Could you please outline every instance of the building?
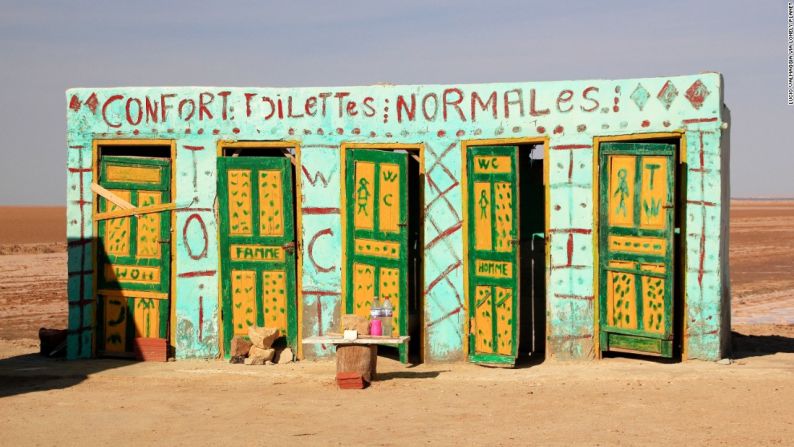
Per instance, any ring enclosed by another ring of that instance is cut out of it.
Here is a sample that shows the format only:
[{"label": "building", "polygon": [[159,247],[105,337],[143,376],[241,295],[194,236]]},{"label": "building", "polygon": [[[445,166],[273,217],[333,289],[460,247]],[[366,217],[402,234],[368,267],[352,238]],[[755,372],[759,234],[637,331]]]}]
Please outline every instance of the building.
[{"label": "building", "polygon": [[301,338],[336,330],[340,313],[367,313],[373,296],[388,297],[395,308],[394,331],[412,336],[412,343],[398,351],[402,360],[510,363],[527,351],[558,359],[593,359],[608,351],[641,352],[661,356],[717,360],[727,352],[730,333],[730,307],[728,274],[729,112],[724,103],[721,75],[708,74],[642,79],[481,84],[296,88],[216,88],[212,87],[71,89],[66,93],[68,130],[69,359],[129,353],[133,337],[166,337],[178,358],[215,358],[227,352],[230,338],[254,324],[280,327],[303,359],[330,355],[330,347],[300,344]]}]

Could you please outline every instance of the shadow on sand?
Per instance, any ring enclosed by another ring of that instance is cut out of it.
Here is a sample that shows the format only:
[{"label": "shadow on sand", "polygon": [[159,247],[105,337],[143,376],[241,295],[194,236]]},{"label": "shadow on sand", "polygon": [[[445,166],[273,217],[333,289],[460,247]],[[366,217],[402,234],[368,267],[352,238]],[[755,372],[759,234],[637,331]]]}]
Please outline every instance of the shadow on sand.
[{"label": "shadow on sand", "polygon": [[33,392],[64,389],[78,384],[87,379],[89,375],[103,371],[131,365],[137,362],[131,360],[113,359],[99,359],[68,361],[61,359],[47,358],[35,353],[31,353],[12,357],[0,360],[0,398]]},{"label": "shadow on sand", "polygon": [[731,357],[735,359],[772,355],[779,353],[794,353],[794,338],[777,335],[748,335],[732,332],[732,350]]},{"label": "shadow on sand", "polygon": [[436,378],[443,372],[449,372],[449,370],[444,370],[440,371],[427,371],[423,372],[407,371],[379,372],[375,375],[378,382],[396,379],[415,379]]}]

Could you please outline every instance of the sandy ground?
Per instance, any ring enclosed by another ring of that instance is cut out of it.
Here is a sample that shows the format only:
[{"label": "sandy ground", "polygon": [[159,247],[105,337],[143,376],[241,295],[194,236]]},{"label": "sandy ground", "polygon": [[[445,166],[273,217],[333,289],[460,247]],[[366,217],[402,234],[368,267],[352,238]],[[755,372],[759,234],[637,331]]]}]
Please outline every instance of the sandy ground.
[{"label": "sandy ground", "polygon": [[[405,366],[387,359],[379,358],[379,380],[366,391],[339,391],[333,383],[334,363],[326,361],[250,368],[217,361],[184,361],[162,364],[104,360],[69,362],[40,358],[37,352],[36,330],[41,326],[64,327],[66,318],[65,257],[62,240],[12,238],[5,233],[8,211],[0,207],[0,253],[12,253],[0,257],[0,445],[136,445],[140,444],[197,445],[240,443],[247,445],[399,445],[411,444],[508,445],[791,445],[794,441],[794,315],[794,202],[736,202],[732,208],[731,251],[735,350],[732,365],[701,362],[668,363],[621,357],[582,363],[547,362],[514,369],[487,368],[464,363]],[[63,208],[48,211],[63,218]],[[40,228],[42,236],[58,232]]]}]

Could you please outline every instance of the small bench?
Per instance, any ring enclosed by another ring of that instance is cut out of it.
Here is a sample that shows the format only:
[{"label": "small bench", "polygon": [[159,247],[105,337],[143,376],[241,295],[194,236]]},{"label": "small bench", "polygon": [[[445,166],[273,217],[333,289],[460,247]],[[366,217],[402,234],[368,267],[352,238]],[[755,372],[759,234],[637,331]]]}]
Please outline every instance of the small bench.
[{"label": "small bench", "polygon": [[399,345],[410,341],[410,336],[393,337],[364,335],[352,340],[343,338],[341,334],[330,334],[321,336],[313,336],[302,339],[304,344],[327,344],[336,345],[336,357],[337,373],[344,372],[355,372],[359,374],[368,382],[375,380],[377,360],[377,345]]}]

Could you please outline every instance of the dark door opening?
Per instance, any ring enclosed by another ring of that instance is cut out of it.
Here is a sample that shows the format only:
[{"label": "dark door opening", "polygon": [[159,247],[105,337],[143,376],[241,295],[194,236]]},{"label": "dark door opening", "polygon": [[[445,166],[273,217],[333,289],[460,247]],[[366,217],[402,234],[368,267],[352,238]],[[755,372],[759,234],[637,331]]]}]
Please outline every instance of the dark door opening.
[{"label": "dark door opening", "polygon": [[520,244],[520,316],[521,326],[519,341],[519,363],[524,364],[541,362],[545,357],[546,309],[546,284],[545,280],[546,240],[545,236],[546,216],[544,173],[544,145],[531,145],[529,146],[519,146],[519,207],[521,211]]},{"label": "dark door opening", "polygon": [[410,342],[400,346],[381,346],[378,354],[417,364],[422,361],[422,268],[422,176],[416,150],[380,148],[349,149],[345,155],[346,238],[345,257],[345,283],[344,312],[368,317],[375,297],[382,304],[387,297],[394,308],[392,323],[392,335],[410,335]]},{"label": "dark door opening", "polygon": [[468,259],[469,359],[475,363],[509,365],[542,359],[545,346],[545,199],[543,146],[533,144],[468,146],[466,157],[468,199],[467,203]]}]

